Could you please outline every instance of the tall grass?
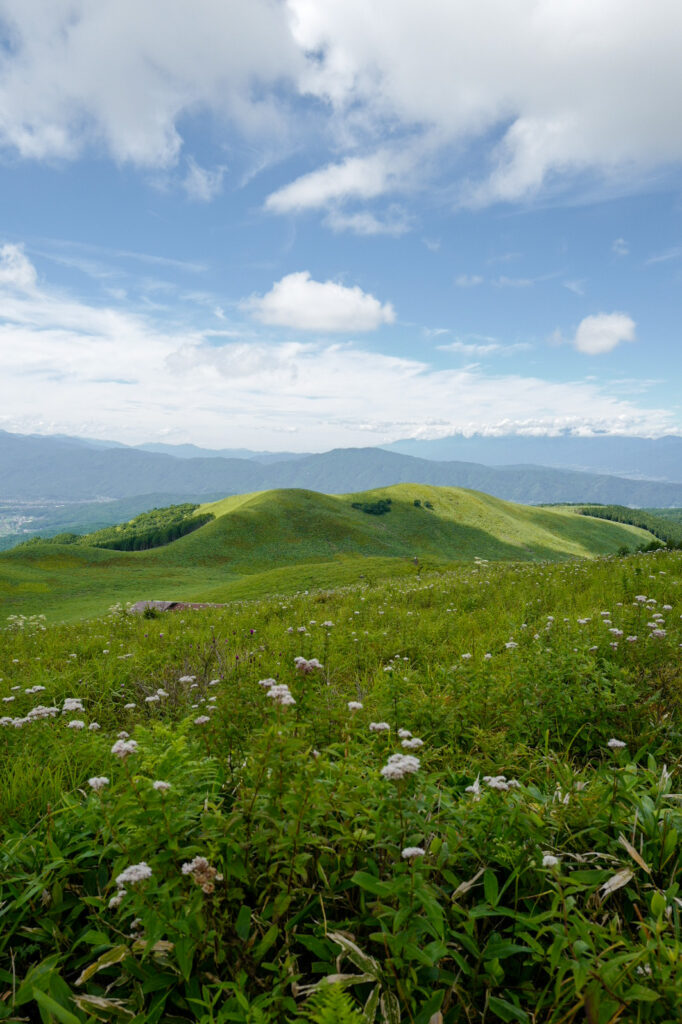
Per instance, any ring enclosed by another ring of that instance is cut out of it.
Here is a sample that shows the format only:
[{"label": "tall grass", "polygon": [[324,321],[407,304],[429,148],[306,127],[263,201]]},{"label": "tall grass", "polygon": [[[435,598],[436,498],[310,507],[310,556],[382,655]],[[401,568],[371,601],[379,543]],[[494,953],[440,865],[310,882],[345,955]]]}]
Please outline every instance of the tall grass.
[{"label": "tall grass", "polygon": [[[40,620],[14,620],[0,634],[4,726],[0,728],[0,1019],[224,1022],[337,1021],[475,1022],[674,1021],[682,998],[679,862],[681,555],[664,552],[585,563],[504,566],[479,563],[459,570],[230,605],[224,609],[139,618],[121,611],[78,625],[47,626]],[[134,743],[124,758],[111,752],[122,729]],[[25,721],[37,704],[56,709],[39,720]],[[82,710],[63,711],[68,699],[81,701]]]}]

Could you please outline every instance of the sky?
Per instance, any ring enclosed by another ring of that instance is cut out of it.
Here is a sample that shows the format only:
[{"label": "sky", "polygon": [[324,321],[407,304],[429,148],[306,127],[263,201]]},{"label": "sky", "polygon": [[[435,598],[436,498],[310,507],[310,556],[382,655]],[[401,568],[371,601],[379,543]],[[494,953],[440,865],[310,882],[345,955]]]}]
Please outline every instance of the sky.
[{"label": "sky", "polygon": [[348,0],[0,0],[0,429],[23,433],[61,433],[135,443],[158,441],[263,450],[317,451],[455,434],[682,434],[680,299],[682,292],[682,4],[675,0]]}]

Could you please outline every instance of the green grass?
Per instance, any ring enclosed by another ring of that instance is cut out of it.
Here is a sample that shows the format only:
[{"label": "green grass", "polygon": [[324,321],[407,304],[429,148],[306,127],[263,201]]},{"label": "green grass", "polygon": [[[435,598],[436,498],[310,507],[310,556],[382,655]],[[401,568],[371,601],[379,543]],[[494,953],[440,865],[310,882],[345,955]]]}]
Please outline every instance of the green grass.
[{"label": "green grass", "polygon": [[[408,560],[353,557],[370,572],[358,584],[233,603],[225,608],[141,618],[119,612],[75,624],[20,619],[0,631],[0,892],[0,1020],[226,1024],[360,1024],[364,1022],[427,1024],[440,1012],[444,1024],[673,1022],[682,1003],[682,922],[680,892],[682,685],[680,678],[682,553],[662,553],[547,563],[481,563],[417,572]],[[389,755],[404,753],[399,728],[421,739],[418,770],[398,780],[381,775]],[[151,876],[117,898],[116,876],[144,861]],[[295,704],[281,708],[267,696],[266,677],[290,688]],[[123,728],[138,745],[125,761],[110,749]],[[186,866],[205,856],[208,888]],[[297,655],[323,663],[306,675],[295,670]],[[56,710],[40,721],[25,720],[38,703]],[[262,588],[279,581],[273,568],[258,574]],[[316,562],[295,565],[301,579],[317,570]],[[62,712],[66,698],[79,698],[83,710]],[[95,793],[87,780],[104,776],[110,781]],[[387,722],[389,731],[373,732],[371,722]],[[251,498],[231,507],[247,514]],[[327,981],[342,973],[344,990]],[[484,777],[504,776],[495,789]]]},{"label": "green grass", "polygon": [[[112,605],[146,599],[223,601],[275,592],[290,593],[313,587],[338,586],[372,576],[415,573],[414,558],[423,566],[441,566],[475,559],[536,561],[594,557],[649,542],[651,535],[631,526],[590,519],[570,510],[524,507],[472,491],[416,485],[400,485],[357,494],[333,496],[302,490],[279,490],[236,496],[199,507],[197,514],[212,513],[214,521],[162,548],[137,552],[106,551],[79,545],[36,545],[0,554],[0,607],[5,614],[46,614],[50,620],[74,619],[103,612]],[[351,507],[353,501],[374,501],[391,497],[391,512],[373,517]],[[433,510],[413,505],[416,500],[432,502]]]}]

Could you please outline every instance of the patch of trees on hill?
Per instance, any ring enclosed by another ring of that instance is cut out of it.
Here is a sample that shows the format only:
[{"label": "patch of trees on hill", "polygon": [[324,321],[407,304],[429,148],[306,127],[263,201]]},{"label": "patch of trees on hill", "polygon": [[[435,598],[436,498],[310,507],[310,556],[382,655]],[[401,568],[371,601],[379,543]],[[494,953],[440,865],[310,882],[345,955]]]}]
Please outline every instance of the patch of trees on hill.
[{"label": "patch of trees on hill", "polygon": [[371,515],[383,515],[391,511],[392,499],[379,499],[374,502],[353,502],[351,507],[355,509]]},{"label": "patch of trees on hill", "polygon": [[48,539],[34,538],[25,542],[26,545],[45,544],[72,544],[83,546],[125,551],[139,551],[164,546],[194,531],[215,518],[210,512],[198,516],[194,514],[199,505],[184,503],[142,513],[126,523],[106,528],[90,534],[82,535],[71,533],[62,533]]},{"label": "patch of trees on hill", "polygon": [[657,538],[660,543],[653,541],[648,545],[641,545],[640,550],[651,550],[664,545],[671,549],[682,549],[682,523],[653,513],[643,509],[633,509],[617,505],[592,505],[579,507],[578,511],[583,515],[631,525],[647,530]]}]

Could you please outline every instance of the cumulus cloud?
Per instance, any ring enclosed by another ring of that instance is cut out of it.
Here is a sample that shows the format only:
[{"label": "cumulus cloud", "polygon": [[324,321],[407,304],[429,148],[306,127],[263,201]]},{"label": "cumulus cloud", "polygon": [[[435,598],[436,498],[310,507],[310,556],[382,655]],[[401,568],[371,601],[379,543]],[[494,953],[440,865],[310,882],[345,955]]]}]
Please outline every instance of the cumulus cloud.
[{"label": "cumulus cloud", "polygon": [[165,167],[176,163],[183,143],[178,122],[184,117],[207,110],[236,124],[245,135],[262,130],[276,136],[282,123],[281,104],[274,89],[284,77],[292,81],[303,68],[304,58],[290,35],[285,7],[270,0],[197,0],[189,6],[182,0],[146,0],[142,6],[133,0],[49,0],[4,0],[0,17],[0,39],[3,43],[3,71],[0,81],[0,141],[26,158],[74,158],[89,147],[102,148],[118,161],[128,161],[144,167]]},{"label": "cumulus cloud", "polygon": [[484,279],[481,275],[469,274],[459,274],[455,280],[455,286],[462,288],[469,288],[478,286],[483,283]]},{"label": "cumulus cloud", "polygon": [[330,332],[348,331],[353,332],[374,330],[383,324],[392,324],[395,319],[395,311],[390,303],[382,303],[372,295],[364,292],[358,286],[348,287],[332,281],[319,282],[312,279],[308,270],[287,275],[273,285],[272,289],[264,296],[253,296],[242,304],[244,309],[260,322],[268,325],[289,327],[307,331]]},{"label": "cumulus cloud", "polygon": [[580,322],[573,340],[574,345],[578,351],[591,355],[597,355],[610,352],[623,342],[635,342],[636,323],[631,317],[623,313],[616,312],[611,314],[602,313],[586,317]]},{"label": "cumulus cloud", "polygon": [[614,240],[611,247],[614,254],[620,256],[625,256],[629,254],[629,247],[627,242],[624,238],[620,237]]},{"label": "cumulus cloud", "polygon": [[[266,138],[274,150],[290,133],[313,136],[335,154],[333,160],[271,194],[267,207],[276,212],[318,209],[347,198],[370,199],[425,177],[424,154],[439,154],[439,172],[458,185],[461,199],[474,205],[519,199],[580,173],[597,172],[605,181],[631,179],[682,160],[682,128],[676,103],[681,87],[682,7],[677,0],[605,0],[564,4],[555,0],[479,0],[474,4],[435,0],[421,5],[408,0],[233,0],[147,0],[142,6],[134,0],[4,0],[0,19],[3,71],[0,80],[0,143],[28,159],[73,159],[91,147],[143,167],[169,167],[179,160],[190,118],[210,114],[220,131],[235,130],[247,139]],[[461,156],[473,140],[485,157],[469,183],[462,180]]]}]

